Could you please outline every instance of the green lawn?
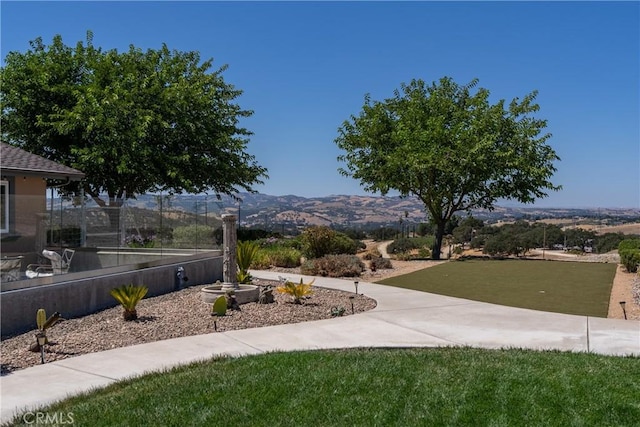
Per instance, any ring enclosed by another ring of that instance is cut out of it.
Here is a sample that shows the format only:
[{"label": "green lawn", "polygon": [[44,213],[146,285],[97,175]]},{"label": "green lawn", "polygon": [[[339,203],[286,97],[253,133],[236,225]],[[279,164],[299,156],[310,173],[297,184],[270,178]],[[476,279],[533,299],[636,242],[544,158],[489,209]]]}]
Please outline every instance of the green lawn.
[{"label": "green lawn", "polygon": [[[72,414],[74,425],[83,426],[356,426],[572,426],[637,426],[640,415],[640,359],[630,357],[613,357],[582,353],[538,352],[519,350],[486,350],[463,348],[438,348],[434,349],[390,349],[273,353],[233,359],[223,358],[119,383],[89,394],[73,398],[40,411],[46,413]],[[20,425],[21,417],[17,417],[15,425]]]},{"label": "green lawn", "polygon": [[475,260],[470,260],[449,262],[405,275],[387,279],[377,282],[387,285],[486,302],[545,311],[601,317],[607,317],[611,289],[616,270],[616,264],[596,263],[563,262],[528,260]]}]

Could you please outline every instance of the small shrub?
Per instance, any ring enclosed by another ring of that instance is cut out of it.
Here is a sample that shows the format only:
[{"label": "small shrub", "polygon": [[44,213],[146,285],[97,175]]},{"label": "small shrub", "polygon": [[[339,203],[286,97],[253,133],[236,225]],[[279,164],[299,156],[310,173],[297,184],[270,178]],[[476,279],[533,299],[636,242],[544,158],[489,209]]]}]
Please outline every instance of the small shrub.
[{"label": "small shrub", "polygon": [[277,287],[278,292],[287,294],[292,296],[294,304],[301,304],[301,299],[313,293],[311,286],[313,285],[314,280],[307,284],[303,283],[303,279],[301,278],[299,284],[286,280],[282,285]]},{"label": "small shrub", "polygon": [[422,259],[427,259],[431,257],[431,250],[427,248],[423,247],[421,247],[420,249],[419,247],[417,258]]},{"label": "small shrub", "polygon": [[296,236],[298,237],[283,239],[279,240],[278,244],[283,247],[286,247],[296,249],[300,251],[303,251],[303,247],[302,236]]},{"label": "small shrub", "polygon": [[371,260],[375,258],[379,258],[383,256],[382,255],[378,249],[379,248],[374,248],[372,249],[371,249],[364,254],[363,253],[362,259],[367,260]]},{"label": "small shrub", "polygon": [[628,272],[633,273],[637,272],[640,264],[640,249],[623,249],[619,251],[620,259],[625,268]]},{"label": "small shrub", "polygon": [[319,275],[318,271],[316,267],[316,260],[305,260],[302,264],[300,268],[300,270],[302,274],[314,276]]},{"label": "small shrub", "polygon": [[303,254],[309,258],[320,258],[326,255],[334,254],[356,254],[359,246],[362,246],[346,235],[331,229],[325,226],[314,226],[306,229],[302,234],[299,239],[301,243]]},{"label": "small shrub", "polygon": [[251,268],[256,269],[266,269],[271,267],[292,268],[300,266],[302,254],[300,251],[290,247],[278,246],[262,247],[255,256],[251,265]]},{"label": "small shrub", "polygon": [[358,277],[364,271],[365,267],[364,263],[355,255],[349,255],[344,254],[340,255],[327,255],[323,257],[307,261],[302,265],[301,270],[302,274],[306,274],[315,276],[332,277]]},{"label": "small shrub", "polygon": [[147,287],[142,285],[138,286],[134,286],[133,284],[129,284],[111,290],[110,293],[123,308],[123,316],[125,321],[129,321],[137,319],[137,314],[136,307],[139,301],[144,298],[148,291]]},{"label": "small shrub", "polygon": [[354,240],[342,233],[336,231],[334,239],[331,246],[331,250],[330,254],[357,254],[358,248],[362,246],[367,247],[362,242]]},{"label": "small shrub", "polygon": [[248,271],[259,250],[259,246],[255,243],[250,241],[238,242],[236,250],[238,271],[237,278],[239,283],[244,284],[251,283],[252,278]]},{"label": "small shrub", "polygon": [[275,248],[269,252],[269,258],[271,265],[277,267],[288,268],[292,268],[300,266],[302,254],[299,250],[292,248],[283,247],[279,248]]},{"label": "small shrub", "polygon": [[618,252],[620,256],[621,262],[624,265],[628,272],[634,273],[638,271],[638,268],[640,264],[640,239],[625,239],[620,242],[618,246]]},{"label": "small shrub", "polygon": [[238,283],[241,284],[251,284],[253,277],[248,271],[242,271],[238,270],[236,278]]},{"label": "small shrub", "polygon": [[414,259],[414,256],[409,252],[403,252],[395,255],[396,259],[400,261],[409,261]]},{"label": "small shrub", "polygon": [[269,254],[265,250],[261,249],[256,255],[250,267],[257,270],[262,270],[270,268],[271,264]]},{"label": "small shrub", "polygon": [[259,250],[259,246],[255,243],[251,241],[240,241],[237,245],[236,251],[237,259],[237,264],[239,269],[245,271],[249,269],[254,258],[256,257]]},{"label": "small shrub", "polygon": [[340,306],[341,307],[333,306],[330,311],[332,317],[342,317],[346,311],[344,307]]},{"label": "small shrub", "polygon": [[323,227],[316,226],[305,229],[300,237],[303,247],[303,254],[309,258],[320,258],[325,255],[331,253],[331,246],[336,232],[328,227]]},{"label": "small shrub", "polygon": [[374,271],[380,269],[389,269],[393,268],[391,260],[387,258],[377,257],[379,258],[372,258],[370,261],[369,266],[370,264],[370,269]]}]

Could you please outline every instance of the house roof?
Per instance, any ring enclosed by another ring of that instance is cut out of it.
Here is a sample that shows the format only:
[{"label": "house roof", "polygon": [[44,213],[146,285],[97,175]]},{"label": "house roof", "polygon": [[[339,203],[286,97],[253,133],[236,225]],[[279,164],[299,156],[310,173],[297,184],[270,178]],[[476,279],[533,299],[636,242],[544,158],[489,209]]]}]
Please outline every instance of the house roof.
[{"label": "house roof", "polygon": [[85,175],[83,172],[18,148],[0,141],[0,167],[2,175],[14,175],[41,176],[46,178],[59,179],[81,180]]}]

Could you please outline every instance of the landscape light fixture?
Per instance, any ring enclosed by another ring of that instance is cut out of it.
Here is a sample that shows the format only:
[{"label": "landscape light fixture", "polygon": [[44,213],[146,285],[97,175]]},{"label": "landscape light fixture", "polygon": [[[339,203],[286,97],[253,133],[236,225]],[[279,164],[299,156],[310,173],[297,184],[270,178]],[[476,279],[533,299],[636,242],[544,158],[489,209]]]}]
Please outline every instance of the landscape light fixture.
[{"label": "landscape light fixture", "polygon": [[355,282],[354,280],[355,289],[355,293],[358,294],[358,286],[359,282],[356,280]]},{"label": "landscape light fixture", "polygon": [[356,297],[352,296],[349,296],[350,302],[351,304],[352,314],[355,314],[354,309],[354,298]]},{"label": "landscape light fixture", "polygon": [[627,316],[625,307],[626,305],[626,301],[620,301],[619,304],[620,304],[623,311],[624,319],[625,320],[627,320]]},{"label": "landscape light fixture", "polygon": [[36,336],[37,342],[40,350],[41,356],[41,364],[45,364],[44,353],[44,348],[46,341],[46,336],[44,332],[39,332]]},{"label": "landscape light fixture", "polygon": [[217,323],[216,319],[217,317],[217,313],[212,310],[210,314],[214,319],[214,331],[217,332]]}]

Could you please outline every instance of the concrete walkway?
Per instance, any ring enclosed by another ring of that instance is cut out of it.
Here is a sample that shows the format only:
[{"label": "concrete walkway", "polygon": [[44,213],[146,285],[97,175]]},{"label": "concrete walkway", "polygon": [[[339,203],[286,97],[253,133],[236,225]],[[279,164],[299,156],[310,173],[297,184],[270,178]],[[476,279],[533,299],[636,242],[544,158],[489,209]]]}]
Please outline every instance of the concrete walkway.
[{"label": "concrete walkway", "polygon": [[[365,347],[407,347],[470,346],[484,348],[504,348],[515,347],[539,350],[556,350],[597,353],[607,355],[640,355],[640,322],[567,315],[507,307],[374,284],[360,282],[358,291],[378,301],[374,310],[356,315],[325,320],[187,337],[110,350],[58,361],[14,372],[1,378],[1,422],[5,422],[22,410],[32,409],[98,387],[102,387],[123,379],[219,355],[239,356],[278,351]],[[315,285],[353,292],[353,281],[316,277]],[[251,271],[255,277],[276,280],[281,273]]]}]

